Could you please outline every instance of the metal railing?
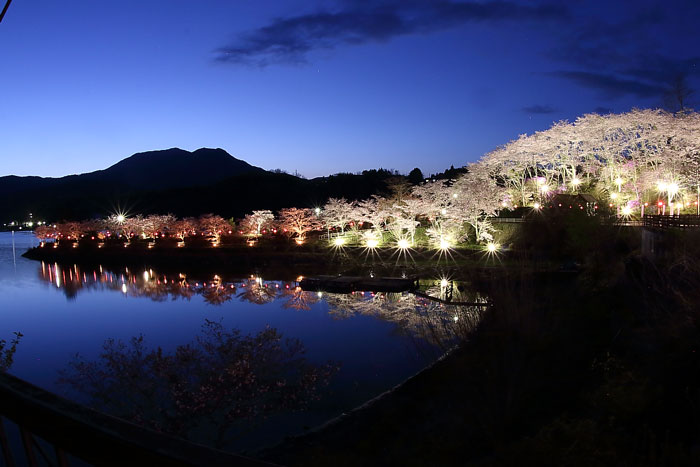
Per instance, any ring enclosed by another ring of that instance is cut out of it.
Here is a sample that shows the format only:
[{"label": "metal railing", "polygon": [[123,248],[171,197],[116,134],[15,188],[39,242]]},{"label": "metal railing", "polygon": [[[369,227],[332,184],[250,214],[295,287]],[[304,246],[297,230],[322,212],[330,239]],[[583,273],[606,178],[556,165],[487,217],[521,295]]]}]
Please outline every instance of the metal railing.
[{"label": "metal railing", "polygon": [[634,219],[626,219],[622,217],[615,219],[615,225],[627,227],[640,227],[644,226],[644,220],[642,219],[638,220]]},{"label": "metal railing", "polygon": [[696,215],[647,215],[642,219],[644,227],[663,229],[677,229],[700,228],[700,216]]},{"label": "metal railing", "polygon": [[319,235],[319,239],[323,240],[326,239],[331,239],[340,237],[344,237],[350,233],[346,231],[347,232],[331,232],[324,234]]},{"label": "metal railing", "polygon": [[521,218],[516,218],[494,217],[490,217],[489,216],[488,221],[492,223],[523,223],[525,219]]},{"label": "metal railing", "polygon": [[[0,373],[0,449],[6,466],[27,465],[31,466],[46,465],[68,466],[71,456],[89,463],[100,465],[153,465],[164,466],[197,465],[224,465],[250,467],[268,466],[272,464],[213,449],[136,425],[77,404],[5,373]],[[22,457],[13,446],[5,429],[3,417],[15,423],[19,430],[23,452]],[[43,449],[48,445],[53,446],[53,453]]]}]

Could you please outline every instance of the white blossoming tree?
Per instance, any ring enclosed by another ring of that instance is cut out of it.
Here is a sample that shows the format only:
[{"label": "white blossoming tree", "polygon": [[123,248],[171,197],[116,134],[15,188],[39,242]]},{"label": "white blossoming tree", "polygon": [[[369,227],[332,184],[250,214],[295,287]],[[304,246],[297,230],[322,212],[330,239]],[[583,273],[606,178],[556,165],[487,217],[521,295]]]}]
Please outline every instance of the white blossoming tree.
[{"label": "white blossoming tree", "polygon": [[264,229],[269,228],[272,224],[275,218],[273,213],[269,210],[256,210],[250,214],[246,215],[242,222],[242,226],[246,235],[250,237],[259,237]]}]

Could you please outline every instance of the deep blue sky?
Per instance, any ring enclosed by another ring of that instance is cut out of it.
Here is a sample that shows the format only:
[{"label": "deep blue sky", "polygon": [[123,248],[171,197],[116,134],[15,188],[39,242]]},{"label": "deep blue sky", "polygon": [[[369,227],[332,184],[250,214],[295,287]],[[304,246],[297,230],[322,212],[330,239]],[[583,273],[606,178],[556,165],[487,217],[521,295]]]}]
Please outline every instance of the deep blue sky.
[{"label": "deep blue sky", "polygon": [[699,89],[700,1],[528,1],[474,2],[443,0],[197,0],[66,0],[14,0],[0,27],[0,174],[59,176],[104,168],[134,153],[153,149],[222,147],[235,156],[267,169],[280,168],[309,176],[382,167],[407,172],[417,165],[427,174],[462,165],[524,133],[544,129],[556,120],[573,119],[584,113],[662,106],[664,90],[678,73],[686,74],[690,88]]}]

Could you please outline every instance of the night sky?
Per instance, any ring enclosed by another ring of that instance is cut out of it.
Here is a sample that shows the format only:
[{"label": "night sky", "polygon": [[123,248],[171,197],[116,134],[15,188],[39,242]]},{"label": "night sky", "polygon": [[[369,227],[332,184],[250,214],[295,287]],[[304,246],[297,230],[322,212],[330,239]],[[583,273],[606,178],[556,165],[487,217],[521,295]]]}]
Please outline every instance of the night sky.
[{"label": "night sky", "polygon": [[153,149],[219,147],[254,165],[312,176],[382,167],[406,172],[417,166],[427,174],[462,165],[522,134],[548,128],[552,122],[592,112],[621,112],[636,107],[664,107],[666,90],[678,76],[684,76],[691,89],[700,89],[700,1],[522,1],[476,2],[437,0],[234,0],[111,0],[14,0],[0,26],[0,129],[0,174],[56,176],[102,169],[134,153]]}]

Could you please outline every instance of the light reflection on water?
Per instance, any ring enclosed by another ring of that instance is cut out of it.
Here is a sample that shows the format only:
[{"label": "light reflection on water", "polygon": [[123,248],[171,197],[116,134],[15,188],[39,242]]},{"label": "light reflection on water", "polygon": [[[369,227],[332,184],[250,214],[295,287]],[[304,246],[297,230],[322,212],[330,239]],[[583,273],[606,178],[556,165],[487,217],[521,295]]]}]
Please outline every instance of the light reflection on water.
[{"label": "light reflection on water", "polygon": [[[168,274],[159,273],[150,268],[137,272],[127,267],[117,273],[100,267],[83,270],[77,265],[62,267],[57,264],[49,265],[43,262],[39,271],[41,279],[57,289],[61,289],[68,299],[75,299],[79,293],[94,290],[117,292],[130,297],[146,297],[157,302],[182,299],[189,300],[194,296],[200,296],[204,303],[211,305],[221,305],[232,300],[262,305],[275,302],[284,309],[310,310],[313,305],[322,300],[327,306],[329,315],[335,319],[347,319],[357,315],[371,316],[395,324],[399,333],[424,340],[443,350],[453,346],[459,338],[471,332],[481,313],[481,308],[454,305],[417,296],[409,292],[400,293],[361,291],[346,294],[303,291],[299,285],[302,275],[293,281],[268,280],[256,275],[241,279],[225,281],[218,273],[206,278],[194,278],[182,273]],[[425,294],[443,300],[450,300],[457,304],[465,301],[486,302],[485,298],[474,292],[466,293],[451,280],[443,278],[422,281]]]},{"label": "light reflection on water", "polygon": [[[74,397],[66,388],[56,384],[58,372],[66,367],[77,351],[88,361],[97,361],[106,339],[127,341],[142,334],[150,346],[170,351],[195,339],[206,320],[221,322],[227,329],[238,328],[243,335],[253,335],[270,326],[287,338],[299,339],[305,349],[304,357],[312,364],[319,365],[329,361],[338,362],[340,367],[322,396],[304,412],[269,422],[237,444],[237,448],[259,446],[320,423],[352,408],[394,386],[432,362],[476,326],[481,315],[480,309],[441,303],[407,293],[383,293],[361,292],[342,294],[307,292],[298,287],[298,280],[272,280],[255,274],[244,277],[228,277],[221,272],[197,276],[141,268],[137,270],[40,263],[17,257],[15,268],[7,234],[0,235],[0,339],[10,337],[15,330],[25,335],[19,346],[11,373],[53,391]],[[483,297],[436,278],[422,283],[424,291],[433,296],[454,301],[481,301]],[[36,243],[32,238],[24,236],[18,254]]]}]

